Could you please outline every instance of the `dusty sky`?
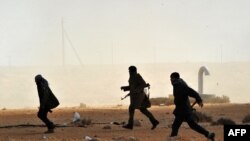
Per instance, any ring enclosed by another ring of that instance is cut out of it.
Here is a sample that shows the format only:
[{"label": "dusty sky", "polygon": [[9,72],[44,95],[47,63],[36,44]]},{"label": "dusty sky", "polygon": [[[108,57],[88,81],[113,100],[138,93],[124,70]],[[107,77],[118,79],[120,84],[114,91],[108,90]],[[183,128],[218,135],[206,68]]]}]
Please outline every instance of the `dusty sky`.
[{"label": "dusty sky", "polygon": [[[250,61],[250,7],[250,0],[0,0],[0,66],[31,65],[62,65],[62,26],[64,30],[65,64],[79,64],[79,59],[85,64],[103,64],[146,63],[179,62],[220,62],[243,61]],[[75,51],[79,55],[78,59]]]}]

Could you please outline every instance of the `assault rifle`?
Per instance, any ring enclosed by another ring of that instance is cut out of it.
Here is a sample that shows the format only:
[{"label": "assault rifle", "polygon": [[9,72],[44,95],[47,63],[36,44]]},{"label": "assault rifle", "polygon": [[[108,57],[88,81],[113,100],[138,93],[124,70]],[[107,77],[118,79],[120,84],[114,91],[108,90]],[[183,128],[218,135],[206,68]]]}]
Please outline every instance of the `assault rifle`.
[{"label": "assault rifle", "polygon": [[[129,86],[123,86],[122,85],[121,90],[127,91],[125,90],[129,90]],[[130,93],[129,93],[123,97],[121,97],[121,100],[123,100],[127,98],[129,95],[130,97]],[[150,88],[150,84],[148,82],[144,88],[148,87],[149,90]]]}]

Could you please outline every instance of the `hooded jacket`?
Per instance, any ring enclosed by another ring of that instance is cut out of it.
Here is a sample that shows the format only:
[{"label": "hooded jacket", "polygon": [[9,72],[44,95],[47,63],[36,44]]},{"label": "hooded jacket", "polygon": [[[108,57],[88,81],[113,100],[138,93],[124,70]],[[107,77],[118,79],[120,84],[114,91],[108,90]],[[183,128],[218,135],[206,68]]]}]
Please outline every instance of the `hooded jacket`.
[{"label": "hooded jacket", "polygon": [[175,115],[187,115],[192,113],[192,106],[191,108],[189,97],[194,97],[197,102],[198,103],[202,102],[202,100],[198,93],[187,85],[185,81],[180,78],[175,80],[172,83],[173,87],[174,103],[176,107],[173,113]]},{"label": "hooded jacket", "polygon": [[40,108],[52,109],[58,106],[59,105],[59,101],[58,100],[53,93],[49,87],[47,80],[46,80],[43,78],[38,78],[40,79],[36,82],[37,86],[38,93],[40,105]]}]

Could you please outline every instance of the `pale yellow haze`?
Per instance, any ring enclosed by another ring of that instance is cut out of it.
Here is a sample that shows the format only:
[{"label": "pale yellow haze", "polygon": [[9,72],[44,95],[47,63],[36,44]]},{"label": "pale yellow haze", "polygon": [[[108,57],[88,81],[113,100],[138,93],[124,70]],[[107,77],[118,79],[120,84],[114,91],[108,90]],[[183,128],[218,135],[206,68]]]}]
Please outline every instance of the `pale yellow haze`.
[{"label": "pale yellow haze", "polygon": [[211,76],[204,76],[204,93],[229,96],[232,102],[250,103],[249,96],[250,87],[247,85],[249,80],[250,44],[250,1],[245,0],[127,0],[0,0],[0,107],[12,108],[35,107],[39,104],[34,79],[35,74],[41,73],[49,82],[52,89],[61,102],[61,106],[77,106],[82,102],[90,105],[129,104],[128,99],[122,102],[119,98],[127,94],[120,91],[120,85],[128,85],[128,65],[136,65],[140,74],[152,85],[151,92],[151,97],[164,97],[172,93],[172,87],[169,81],[170,72],[178,71],[192,88],[198,90],[198,71],[201,66],[207,66],[210,72]]}]

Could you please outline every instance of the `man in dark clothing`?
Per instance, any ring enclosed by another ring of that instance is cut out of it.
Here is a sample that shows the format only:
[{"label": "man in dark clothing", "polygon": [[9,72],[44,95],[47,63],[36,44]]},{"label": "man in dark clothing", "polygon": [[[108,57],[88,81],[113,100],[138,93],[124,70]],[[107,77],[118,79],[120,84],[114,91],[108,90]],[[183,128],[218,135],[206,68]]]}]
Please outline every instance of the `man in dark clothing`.
[{"label": "man in dark clothing", "polygon": [[193,117],[192,110],[193,110],[190,104],[189,97],[189,96],[195,98],[196,101],[200,107],[203,107],[203,103],[201,98],[198,93],[187,85],[184,80],[181,79],[179,73],[175,72],[173,73],[172,73],[170,77],[173,87],[174,103],[176,107],[175,108],[173,113],[175,116],[175,118],[172,126],[172,130],[171,137],[173,137],[177,136],[180,125],[181,127],[182,122],[186,121],[190,127],[191,128],[196,131],[208,138],[214,141],[215,134],[214,133],[210,133],[205,129],[196,123]]},{"label": "man in dark clothing", "polygon": [[39,98],[40,105],[39,110],[37,115],[46,125],[48,129],[45,133],[53,133],[54,131],[55,126],[47,117],[48,112],[52,112],[51,110],[59,105],[59,102],[52,92],[46,79],[45,79],[40,75],[36,75],[35,78],[35,80],[37,87]]},{"label": "man in dark clothing", "polygon": [[147,85],[139,73],[137,73],[137,70],[135,66],[130,66],[129,69],[129,76],[130,74],[129,82],[129,86],[125,86],[121,87],[121,90],[127,91],[131,91],[130,92],[129,94],[130,98],[129,115],[128,124],[123,126],[123,128],[130,129],[132,130],[133,128],[134,115],[135,109],[140,109],[140,110],[143,114],[147,116],[152,124],[152,130],[156,128],[156,127],[159,123],[154,117],[154,116],[146,109],[150,107],[150,105],[146,95],[144,92],[144,88],[148,86]]}]

